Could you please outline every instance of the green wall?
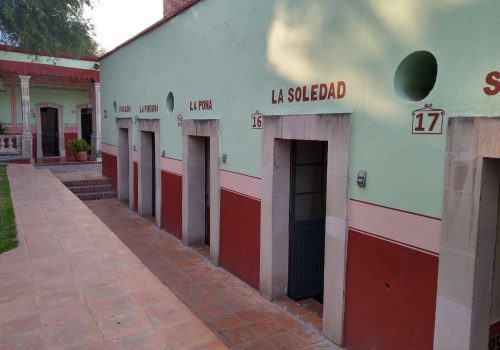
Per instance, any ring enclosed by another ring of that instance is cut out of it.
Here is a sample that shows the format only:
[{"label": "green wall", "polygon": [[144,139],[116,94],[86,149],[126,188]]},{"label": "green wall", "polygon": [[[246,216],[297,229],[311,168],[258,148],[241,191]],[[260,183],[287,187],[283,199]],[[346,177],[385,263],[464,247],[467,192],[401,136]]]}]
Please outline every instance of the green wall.
[{"label": "green wall", "polygon": [[9,84],[8,83],[4,81],[4,85],[6,89],[4,91],[0,91],[0,122],[4,124],[9,123],[11,123],[11,116],[10,99],[10,95]]},{"label": "green wall", "polygon": [[[84,88],[69,88],[46,85],[39,85],[35,84],[30,87],[30,103],[33,109],[39,103],[51,103],[63,105],[64,123],[76,124],[76,111],[77,105],[90,103],[88,96],[88,90]],[[17,115],[22,115],[22,110],[18,109],[20,114]],[[20,90],[17,98],[20,100]]]},{"label": "green wall", "polygon": [[[76,124],[76,111],[77,105],[90,103],[88,96],[88,89],[84,88],[75,88],[45,85],[32,84],[30,87],[30,102],[31,108],[35,109],[36,104],[41,103],[51,103],[63,105],[64,123]],[[7,83],[7,91],[0,91],[0,122],[5,123],[11,123],[10,90]],[[22,105],[20,84],[16,84],[16,117],[18,126],[22,123]],[[31,123],[34,124],[34,118]]]},{"label": "green wall", "polygon": [[[260,152],[261,130],[251,130],[251,114],[258,110],[266,115],[312,114],[319,113],[353,113],[350,160],[350,196],[356,199],[437,217],[441,216],[444,169],[445,135],[412,135],[412,112],[428,103],[445,110],[447,116],[491,116],[500,114],[500,95],[488,96],[483,92],[486,74],[499,69],[500,42],[497,38],[500,31],[500,7],[497,0],[383,0],[315,0],[204,0],[187,11],[121,49],[102,59],[101,68],[103,123],[103,143],[117,144],[115,117],[159,118],[161,122],[161,147],[168,157],[182,159],[181,129],[176,125],[178,113],[189,119],[221,118],[221,151],[229,156],[224,169],[260,177]],[[400,62],[409,54],[421,50],[431,51],[438,61],[438,74],[436,84],[429,96],[420,102],[407,102],[400,99],[394,91],[394,74]],[[345,81],[347,86],[346,98],[341,100],[272,105],[271,90],[332,81]],[[190,112],[189,101],[209,99],[213,100],[213,111]],[[368,171],[368,186],[363,190],[355,184],[356,173],[361,169]],[[139,113],[139,105],[159,104],[159,113]],[[169,114],[166,108],[166,97],[171,90],[175,96],[175,110]],[[119,106],[132,105],[131,114],[114,112],[113,101]]]}]

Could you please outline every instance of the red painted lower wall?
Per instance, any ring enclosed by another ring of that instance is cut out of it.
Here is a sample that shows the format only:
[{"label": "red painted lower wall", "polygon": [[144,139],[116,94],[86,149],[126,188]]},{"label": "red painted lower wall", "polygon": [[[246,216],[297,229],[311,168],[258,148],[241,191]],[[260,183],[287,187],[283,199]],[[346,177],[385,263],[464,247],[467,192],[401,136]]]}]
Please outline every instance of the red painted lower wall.
[{"label": "red painted lower wall", "polygon": [[221,189],[220,228],[220,262],[223,267],[256,289],[259,289],[260,279],[260,201],[236,193]]},{"label": "red painted lower wall", "polygon": [[117,157],[113,155],[102,152],[102,173],[103,175],[111,180],[112,186],[116,194],[117,190]]},{"label": "red painted lower wall", "polygon": [[162,209],[162,219],[161,228],[177,237],[177,238],[182,239],[182,177],[172,173],[162,171],[161,173]]},{"label": "red painted lower wall", "polygon": [[[69,141],[73,139],[77,138],[77,133],[64,133],[64,140],[66,156],[67,159],[73,159],[73,155],[72,155],[68,145]],[[32,141],[32,150],[33,158],[37,158],[37,135],[36,133],[32,133],[33,138]]]},{"label": "red painted lower wall", "polygon": [[138,163],[134,161],[133,164],[133,177],[134,175],[133,181],[134,201],[134,209],[137,213],[138,211]]},{"label": "red painted lower wall", "polygon": [[433,348],[433,341],[438,269],[438,257],[352,230],[349,230],[346,286],[345,327],[345,348],[351,350],[381,349],[388,350],[424,350]]}]

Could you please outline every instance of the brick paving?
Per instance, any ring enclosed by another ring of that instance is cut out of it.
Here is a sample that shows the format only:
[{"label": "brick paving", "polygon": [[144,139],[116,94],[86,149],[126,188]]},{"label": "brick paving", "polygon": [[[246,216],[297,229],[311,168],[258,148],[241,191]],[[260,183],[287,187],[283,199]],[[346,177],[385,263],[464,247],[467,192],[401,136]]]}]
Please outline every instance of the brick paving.
[{"label": "brick paving", "polygon": [[[77,350],[122,349],[225,349],[226,347],[207,326],[186,307],[137,257],[131,250],[53,175],[47,170],[38,170],[30,165],[9,165],[8,170],[18,229],[19,247],[0,255],[0,350],[15,349],[73,349]],[[145,230],[144,235],[151,242],[162,242],[156,232]]]},{"label": "brick paving", "polygon": [[[195,247],[196,251],[185,246],[178,240],[164,231],[159,229],[148,220],[141,217],[116,200],[103,200],[91,202],[85,202],[94,213],[112,230],[155,276],[174,292],[176,296],[230,348],[235,349],[340,349],[325,338],[315,328],[321,328],[320,310],[313,310],[316,305],[309,305],[310,301],[306,301],[304,306],[285,298],[278,301],[276,305],[263,298],[257,291],[223,269],[216,267],[203,256],[207,251],[202,247]],[[168,321],[174,311],[160,307],[155,307],[144,310],[149,318],[155,322]],[[283,310],[288,309],[290,313]]]}]

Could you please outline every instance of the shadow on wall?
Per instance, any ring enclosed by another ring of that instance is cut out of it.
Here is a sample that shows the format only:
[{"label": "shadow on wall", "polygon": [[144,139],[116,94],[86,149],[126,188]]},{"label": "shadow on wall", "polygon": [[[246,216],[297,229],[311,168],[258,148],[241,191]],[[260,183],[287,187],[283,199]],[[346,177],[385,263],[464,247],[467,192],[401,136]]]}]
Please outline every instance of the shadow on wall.
[{"label": "shadow on wall", "polygon": [[[275,14],[268,33],[267,44],[267,61],[279,76],[295,84],[321,83],[328,77],[348,82],[348,89],[357,91],[357,96],[362,96],[363,101],[349,101],[351,105],[355,104],[357,108],[366,110],[373,116],[381,116],[389,123],[388,117],[395,116],[402,110],[396,98],[392,86],[395,71],[398,65],[405,56],[417,50],[430,49],[424,46],[431,45],[429,34],[444,24],[436,20],[445,17],[449,22],[453,11],[460,11],[461,15],[467,12],[468,5],[473,6],[473,0],[445,0],[437,2],[430,0],[339,1],[321,2],[293,2],[289,0],[276,0],[274,10]],[[449,35],[453,34],[453,29],[449,28]]]}]

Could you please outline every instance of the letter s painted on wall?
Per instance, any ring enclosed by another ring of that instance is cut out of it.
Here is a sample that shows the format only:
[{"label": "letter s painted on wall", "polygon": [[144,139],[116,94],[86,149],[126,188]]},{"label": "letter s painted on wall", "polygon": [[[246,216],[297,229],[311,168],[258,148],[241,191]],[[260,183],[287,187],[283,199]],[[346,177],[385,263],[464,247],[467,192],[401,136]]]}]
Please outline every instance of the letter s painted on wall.
[{"label": "letter s painted on wall", "polygon": [[486,94],[490,96],[497,95],[500,91],[500,72],[498,71],[494,71],[489,73],[486,77],[486,83],[491,86],[488,86],[483,89]]}]

